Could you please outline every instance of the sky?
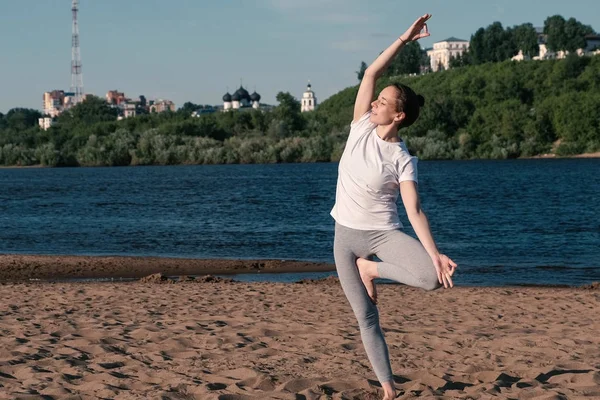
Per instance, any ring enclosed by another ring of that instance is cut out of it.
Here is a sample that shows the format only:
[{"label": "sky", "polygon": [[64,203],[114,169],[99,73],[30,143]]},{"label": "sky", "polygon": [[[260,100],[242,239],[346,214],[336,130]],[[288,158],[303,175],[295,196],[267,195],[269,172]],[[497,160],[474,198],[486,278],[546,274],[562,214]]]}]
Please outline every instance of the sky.
[{"label": "sky", "polygon": [[[261,103],[276,104],[276,94],[282,90],[300,98],[309,79],[319,101],[357,83],[356,74],[362,60],[369,63],[409,27],[418,16],[430,12],[433,16],[428,25],[432,36],[420,41],[424,48],[452,36],[467,40],[478,29],[499,20],[506,27],[528,22],[541,27],[546,17],[557,14],[572,17],[600,31],[600,8],[596,0],[423,0],[419,1],[385,0],[123,0],[80,0],[79,22],[84,92],[101,96],[114,89],[124,92],[127,97],[135,98],[143,94],[149,99],[170,99],[179,107],[186,101],[201,104],[220,104],[226,91],[233,93],[241,84],[251,92],[255,90],[262,96]],[[56,89],[69,90],[71,82],[71,0],[0,0],[0,31],[2,54],[0,60],[0,113],[15,107],[42,108],[42,93]]]}]

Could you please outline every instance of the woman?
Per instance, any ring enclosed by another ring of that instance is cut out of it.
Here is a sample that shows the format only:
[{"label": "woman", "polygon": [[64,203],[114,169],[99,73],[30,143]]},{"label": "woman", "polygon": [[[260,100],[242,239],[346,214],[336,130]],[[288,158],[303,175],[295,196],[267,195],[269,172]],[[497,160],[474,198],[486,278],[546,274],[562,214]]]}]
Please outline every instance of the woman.
[{"label": "woman", "polygon": [[[375,373],[385,392],[384,400],[396,397],[387,346],[379,324],[376,289],[372,279],[383,278],[432,291],[443,284],[444,288],[453,287],[452,276],[457,265],[449,258],[439,252],[431,233],[427,217],[421,209],[417,189],[417,159],[410,155],[404,143],[398,136],[399,129],[410,126],[418,117],[424,99],[407,86],[400,84],[389,86],[382,90],[376,100],[372,101],[377,80],[405,43],[429,36],[426,22],[432,15],[426,14],[420,18],[366,69],[356,99],[350,133],[340,162],[335,205],[331,213],[336,222],[334,246],[335,263],[342,287],[359,323],[363,344]],[[396,204],[400,193],[409,220],[421,242],[402,232]],[[382,262],[370,261],[375,254]]]}]

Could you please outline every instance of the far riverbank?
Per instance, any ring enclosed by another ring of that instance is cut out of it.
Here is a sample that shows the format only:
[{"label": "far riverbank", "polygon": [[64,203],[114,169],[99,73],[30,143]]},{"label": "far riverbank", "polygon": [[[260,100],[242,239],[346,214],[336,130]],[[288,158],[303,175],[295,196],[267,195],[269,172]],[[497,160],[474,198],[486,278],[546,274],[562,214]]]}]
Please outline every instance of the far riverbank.
[{"label": "far riverbank", "polygon": [[[565,156],[561,156],[551,153],[544,154],[528,157],[520,157],[517,159],[567,159],[590,158],[600,158],[600,152],[595,152],[591,153],[585,153],[573,155]],[[7,166],[0,166],[0,169],[33,169],[56,168],[38,164],[37,165],[19,166],[21,165]],[[444,161],[467,161],[465,160],[441,160]],[[201,164],[204,165],[221,165],[219,164]],[[196,165],[194,164],[177,164],[180,165]],[[441,161],[439,160],[426,160],[429,161]],[[474,159],[477,160],[488,160],[486,159]],[[162,166],[160,165],[151,165],[154,166]]]}]

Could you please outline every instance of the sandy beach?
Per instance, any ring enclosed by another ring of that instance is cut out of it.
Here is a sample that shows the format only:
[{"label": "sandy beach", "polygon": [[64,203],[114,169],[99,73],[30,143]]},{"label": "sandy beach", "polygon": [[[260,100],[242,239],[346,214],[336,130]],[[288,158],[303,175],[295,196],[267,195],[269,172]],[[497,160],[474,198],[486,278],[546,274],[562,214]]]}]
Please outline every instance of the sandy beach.
[{"label": "sandy beach", "polygon": [[[365,356],[356,322],[336,278],[297,284],[256,283],[248,284],[207,278],[166,284],[152,282],[169,282],[159,278],[145,281],[112,283],[2,283],[0,289],[0,398],[11,399],[377,399],[383,395]],[[559,399],[600,398],[600,290],[577,288],[458,288],[428,292],[399,285],[379,285],[381,322],[388,342],[399,398],[478,399]]]}]

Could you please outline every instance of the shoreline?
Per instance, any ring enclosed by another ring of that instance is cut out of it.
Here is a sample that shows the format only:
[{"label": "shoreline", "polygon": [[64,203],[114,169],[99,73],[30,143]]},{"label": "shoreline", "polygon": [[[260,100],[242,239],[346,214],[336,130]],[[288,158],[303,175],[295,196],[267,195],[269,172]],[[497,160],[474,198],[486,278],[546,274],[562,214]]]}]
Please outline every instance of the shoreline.
[{"label": "shoreline", "polygon": [[584,153],[575,155],[563,156],[559,156],[553,153],[549,153],[528,157],[520,157],[517,159],[570,159],[593,158],[600,158],[600,152],[595,152],[591,153]]},{"label": "shoreline", "polygon": [[39,164],[24,166],[18,165],[0,165],[0,169],[38,169],[51,168],[51,167]]},{"label": "shoreline", "polygon": [[[533,156],[515,158],[515,160],[544,159],[579,159],[600,158],[600,152],[594,152],[592,153],[584,153],[573,155],[561,156],[551,153],[542,154]],[[49,166],[38,164],[33,165],[24,166],[16,165],[0,165],[0,170],[5,169],[35,169],[58,168],[98,168],[98,166],[93,167],[87,166]],[[240,163],[236,164],[184,164],[162,165],[157,164],[155,165],[138,165],[116,166],[116,168],[123,167],[145,167],[152,166],[156,167],[165,166],[181,166],[204,165],[263,165],[261,164],[243,164]],[[483,161],[487,160],[492,161],[499,161],[496,159],[484,159],[449,160],[445,159],[421,160],[424,161]],[[300,164],[307,164],[322,163],[324,162],[309,162]],[[101,166],[101,168],[112,168],[108,166]],[[286,164],[284,163],[266,163],[269,164]],[[503,159],[507,161],[512,159]],[[336,161],[328,161],[331,162],[338,162]]]},{"label": "shoreline", "polygon": [[[204,259],[138,256],[91,256],[69,255],[38,255],[0,254],[0,284],[32,282],[44,284],[65,283],[87,284],[108,283],[133,283],[141,281],[153,283],[183,283],[189,280],[204,281],[208,275],[230,276],[244,274],[275,274],[336,272],[335,265],[331,263],[295,260],[263,259]],[[529,288],[570,290],[575,289],[587,290],[600,288],[600,282],[590,282],[581,285],[528,283],[499,285],[459,285],[463,288]],[[340,284],[336,275],[325,278],[300,278],[294,283],[314,283]],[[396,284],[395,282],[378,282],[383,285]],[[260,281],[260,283],[271,284],[276,282]],[[216,281],[222,279],[215,276]],[[237,283],[247,283],[233,280]]]},{"label": "shoreline", "polygon": [[323,272],[335,271],[335,266],[329,263],[292,260],[259,259],[255,260],[231,259],[203,259],[130,256],[85,256],[63,255],[34,255],[0,254],[0,282],[15,281],[26,281],[34,279],[45,280],[123,278],[139,279],[157,273],[167,276],[202,275],[226,275],[263,272],[272,273]]}]

